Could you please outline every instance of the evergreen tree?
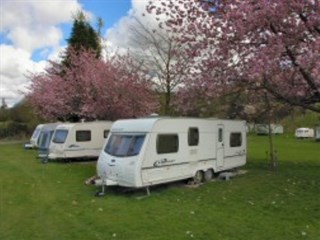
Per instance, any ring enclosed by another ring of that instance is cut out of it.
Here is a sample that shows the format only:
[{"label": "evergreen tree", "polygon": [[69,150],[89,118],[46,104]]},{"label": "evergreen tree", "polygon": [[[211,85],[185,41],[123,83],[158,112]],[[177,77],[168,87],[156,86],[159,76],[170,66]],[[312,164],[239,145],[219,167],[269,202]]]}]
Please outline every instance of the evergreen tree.
[{"label": "evergreen tree", "polygon": [[7,105],[5,101],[5,98],[2,98],[2,103],[0,107],[0,122],[4,122],[8,120],[8,112]]},{"label": "evergreen tree", "polygon": [[[67,39],[68,45],[67,49],[60,66],[57,68],[60,68],[57,75],[68,81],[70,85],[71,83],[67,75],[67,74],[75,70],[80,67],[75,62],[74,54],[79,57],[85,52],[92,52],[95,58],[100,59],[101,55],[101,51],[100,28],[96,31],[90,24],[86,16],[82,11],[78,11],[74,16],[74,19],[70,37],[71,38]],[[67,120],[72,122],[76,122],[80,120],[81,116],[76,113],[70,113],[63,117],[65,118],[58,120]],[[72,100],[73,109],[77,109],[82,106],[83,102],[80,96],[75,96]],[[74,88],[77,93],[81,88],[80,83],[77,81],[74,82]],[[74,75],[73,78],[78,79]]]},{"label": "evergreen tree", "polygon": [[74,19],[73,26],[71,31],[71,35],[69,39],[67,39],[68,45],[67,51],[64,59],[64,63],[68,62],[69,57],[70,53],[70,49],[72,49],[78,53],[83,50],[87,50],[95,52],[97,58],[101,58],[101,47],[100,36],[98,32],[91,26],[87,19],[85,15],[82,11],[78,11],[74,17]]},{"label": "evergreen tree", "polygon": [[8,107],[6,103],[5,98],[2,98],[2,104],[0,108],[3,109],[7,109],[7,107]]}]

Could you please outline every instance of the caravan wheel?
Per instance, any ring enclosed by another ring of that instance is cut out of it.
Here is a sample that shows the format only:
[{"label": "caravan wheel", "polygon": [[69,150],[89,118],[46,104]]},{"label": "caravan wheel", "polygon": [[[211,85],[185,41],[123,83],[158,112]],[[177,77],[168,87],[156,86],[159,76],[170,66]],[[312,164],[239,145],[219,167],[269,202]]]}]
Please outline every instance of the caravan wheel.
[{"label": "caravan wheel", "polygon": [[200,170],[198,170],[195,174],[193,178],[193,183],[196,184],[200,184],[203,180],[203,172]]},{"label": "caravan wheel", "polygon": [[213,170],[211,169],[209,169],[205,171],[204,174],[204,181],[208,182],[208,181],[212,180],[213,176]]}]

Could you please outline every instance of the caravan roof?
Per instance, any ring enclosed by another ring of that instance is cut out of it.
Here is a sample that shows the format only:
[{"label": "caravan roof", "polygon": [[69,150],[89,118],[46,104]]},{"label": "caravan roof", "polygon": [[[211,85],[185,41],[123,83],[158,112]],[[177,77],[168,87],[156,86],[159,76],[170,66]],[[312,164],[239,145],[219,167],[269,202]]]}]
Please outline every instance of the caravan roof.
[{"label": "caravan roof", "polygon": [[59,124],[58,127],[60,129],[68,129],[72,128],[76,126],[76,127],[80,127],[82,126],[87,127],[91,125],[95,125],[94,126],[101,124],[102,125],[107,124],[105,123],[110,121],[93,121],[91,122],[81,122],[71,123],[67,123]]},{"label": "caravan roof", "polygon": [[146,118],[144,119],[133,119],[119,120],[114,123],[112,127],[112,131],[117,132],[150,132],[155,122],[159,120],[159,118]]},{"label": "caravan roof", "polygon": [[[163,125],[159,126],[159,123],[166,122],[170,123],[171,121],[172,123],[173,124],[168,124],[167,128],[168,131],[173,128],[173,129],[177,129],[177,124],[176,120],[178,119],[183,120],[178,122],[179,126],[184,125],[184,121],[188,126],[193,120],[195,123],[203,122],[204,126],[208,124],[208,122],[214,122],[218,123],[224,121],[224,122],[228,121],[233,122],[238,120],[227,120],[215,119],[211,118],[211,119],[189,118],[178,118],[162,117],[158,117],[156,118],[147,118],[131,119],[119,120],[113,123],[112,130],[114,132],[152,132],[157,131],[157,127],[163,127]],[[240,122],[243,121],[239,120]]]}]

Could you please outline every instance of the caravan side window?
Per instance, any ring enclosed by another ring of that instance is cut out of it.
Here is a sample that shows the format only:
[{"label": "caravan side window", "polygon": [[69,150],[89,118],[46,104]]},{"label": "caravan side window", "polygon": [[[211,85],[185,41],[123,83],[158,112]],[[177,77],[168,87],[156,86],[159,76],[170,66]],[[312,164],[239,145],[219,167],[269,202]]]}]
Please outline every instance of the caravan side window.
[{"label": "caravan side window", "polygon": [[78,130],[80,131],[76,131],[76,141],[78,142],[91,141],[91,131],[89,130]]},{"label": "caravan side window", "polygon": [[230,147],[240,147],[242,144],[242,137],[241,132],[232,132],[230,135]]},{"label": "caravan side window", "polygon": [[31,138],[37,138],[41,131],[41,128],[37,127],[34,131]]},{"label": "caravan side window", "polygon": [[177,134],[159,134],[157,137],[157,152],[158,154],[173,153],[178,152],[179,144],[179,139]]},{"label": "caravan side window", "polygon": [[193,128],[189,128],[188,133],[188,145],[191,146],[197,146],[199,142],[199,132],[198,128],[192,127]]},{"label": "caravan side window", "polygon": [[106,139],[108,137],[110,130],[104,130],[104,138]]}]

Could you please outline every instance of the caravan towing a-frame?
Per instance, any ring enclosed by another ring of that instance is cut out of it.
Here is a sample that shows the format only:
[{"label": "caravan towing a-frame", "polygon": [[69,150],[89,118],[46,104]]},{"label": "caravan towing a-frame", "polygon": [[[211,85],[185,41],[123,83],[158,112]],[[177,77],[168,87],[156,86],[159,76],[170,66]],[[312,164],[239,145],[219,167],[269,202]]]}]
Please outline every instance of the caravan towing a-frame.
[{"label": "caravan towing a-frame", "polygon": [[192,178],[195,183],[211,180],[215,173],[239,167],[245,165],[246,161],[246,121],[230,120],[186,118],[144,118],[139,119],[118,120],[113,124],[108,138],[100,154],[97,164],[97,174],[104,191],[104,186],[113,185],[134,188],[148,187],[154,185]]}]

